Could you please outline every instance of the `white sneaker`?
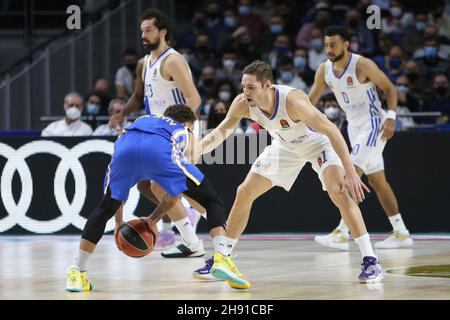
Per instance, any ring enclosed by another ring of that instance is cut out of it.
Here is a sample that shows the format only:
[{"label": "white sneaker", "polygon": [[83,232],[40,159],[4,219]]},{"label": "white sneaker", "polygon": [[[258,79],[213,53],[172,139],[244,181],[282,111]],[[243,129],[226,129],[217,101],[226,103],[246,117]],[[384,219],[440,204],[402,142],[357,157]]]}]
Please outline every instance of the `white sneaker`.
[{"label": "white sneaker", "polygon": [[204,249],[203,242],[203,240],[199,240],[198,244],[193,245],[186,242],[184,242],[175,247],[165,251],[161,252],[161,255],[166,258],[181,258],[202,257],[206,253]]},{"label": "white sneaker", "polygon": [[378,249],[389,249],[400,248],[409,247],[413,245],[413,240],[409,234],[408,230],[407,232],[392,231],[389,236],[389,237],[382,241],[378,242],[373,246]]},{"label": "white sneaker", "polygon": [[349,236],[344,234],[341,229],[337,228],[330,233],[331,234],[320,236],[316,236],[314,239],[318,244],[336,249],[347,251],[349,250]]},{"label": "white sneaker", "polygon": [[198,224],[198,223],[202,217],[202,216],[198,211],[193,208],[186,208],[187,214],[193,228],[195,234]]}]

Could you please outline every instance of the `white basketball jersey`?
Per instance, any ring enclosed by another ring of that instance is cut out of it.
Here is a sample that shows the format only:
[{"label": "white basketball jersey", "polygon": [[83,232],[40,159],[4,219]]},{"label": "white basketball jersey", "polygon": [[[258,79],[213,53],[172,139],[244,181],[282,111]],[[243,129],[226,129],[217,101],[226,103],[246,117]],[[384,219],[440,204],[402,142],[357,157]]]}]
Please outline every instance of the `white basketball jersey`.
[{"label": "white basketball jersey", "polygon": [[257,122],[268,131],[271,136],[277,141],[283,145],[289,145],[294,146],[316,141],[316,138],[320,139],[327,138],[310,128],[303,122],[295,123],[289,116],[286,109],[286,102],[288,94],[292,90],[299,90],[292,87],[281,85],[274,85],[275,91],[275,109],[272,116],[266,115],[258,106],[250,107],[249,108],[251,119]]},{"label": "white basketball jersey", "polygon": [[172,48],[167,48],[155,61],[151,62],[150,55],[147,55],[144,59],[144,65],[142,78],[143,78],[145,91],[144,102],[147,114],[163,114],[167,107],[176,104],[185,104],[186,100],[181,91],[176,85],[174,81],[169,81],[163,78],[160,70],[161,62],[171,54],[180,54]]},{"label": "white basketball jersey", "polygon": [[357,60],[362,56],[350,52],[350,58],[346,67],[340,77],[336,76],[333,71],[332,62],[328,59],[325,64],[325,81],[334,94],[340,106],[344,111],[350,126],[357,126],[369,123],[375,119],[384,118],[386,113],[381,107],[381,103],[379,99],[375,85],[370,81],[366,83],[360,83],[357,78],[356,71]]}]

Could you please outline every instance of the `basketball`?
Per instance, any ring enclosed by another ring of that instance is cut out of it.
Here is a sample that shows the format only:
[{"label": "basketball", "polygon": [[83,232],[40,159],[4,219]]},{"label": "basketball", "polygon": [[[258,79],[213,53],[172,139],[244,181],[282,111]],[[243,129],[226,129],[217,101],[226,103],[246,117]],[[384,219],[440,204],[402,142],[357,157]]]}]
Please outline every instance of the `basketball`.
[{"label": "basketball", "polygon": [[142,219],[135,219],[127,222],[123,224],[117,234],[116,239],[118,246],[121,251],[128,256],[132,257],[137,258],[143,257],[149,254],[153,249],[155,241],[155,236],[154,234],[146,222]]}]

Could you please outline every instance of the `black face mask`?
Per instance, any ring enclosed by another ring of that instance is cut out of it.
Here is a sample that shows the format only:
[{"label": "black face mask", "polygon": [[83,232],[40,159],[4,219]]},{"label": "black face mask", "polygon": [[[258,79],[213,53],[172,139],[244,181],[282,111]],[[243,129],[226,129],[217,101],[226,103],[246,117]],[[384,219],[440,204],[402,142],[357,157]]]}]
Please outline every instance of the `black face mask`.
[{"label": "black face mask", "polygon": [[148,51],[153,51],[159,48],[161,40],[158,37],[158,40],[153,44],[151,43],[144,45],[144,48]]},{"label": "black face mask", "polygon": [[197,47],[197,51],[201,54],[206,55],[208,54],[210,50],[208,46],[206,45],[202,45]]},{"label": "black face mask", "polygon": [[353,19],[349,20],[348,24],[351,29],[356,29],[358,27],[359,23],[358,19]]},{"label": "black face mask", "polygon": [[410,72],[406,74],[406,75],[410,81],[411,82],[415,82],[418,78],[419,77],[418,73],[414,72]]},{"label": "black face mask", "polygon": [[238,46],[240,51],[244,53],[249,51],[250,45],[251,44],[245,43],[240,43]]},{"label": "black face mask", "polygon": [[204,86],[207,87],[212,87],[214,83],[214,79],[212,78],[207,78],[203,79]]},{"label": "black face mask", "polygon": [[202,20],[200,17],[200,19],[196,19],[195,24],[196,29],[202,30],[206,27],[206,23],[203,18]]},{"label": "black face mask", "polygon": [[215,123],[219,124],[225,119],[226,115],[226,113],[218,113],[214,114],[213,118]]},{"label": "black face mask", "polygon": [[218,13],[216,12],[211,12],[207,13],[208,17],[212,20],[214,20],[218,17]]},{"label": "black face mask", "polygon": [[131,64],[127,64],[125,65],[129,71],[134,72],[135,72],[137,64],[135,63]]},{"label": "black face mask", "polygon": [[448,92],[448,88],[440,86],[440,87],[435,88],[436,93],[440,96],[443,97],[445,97],[446,96]]}]

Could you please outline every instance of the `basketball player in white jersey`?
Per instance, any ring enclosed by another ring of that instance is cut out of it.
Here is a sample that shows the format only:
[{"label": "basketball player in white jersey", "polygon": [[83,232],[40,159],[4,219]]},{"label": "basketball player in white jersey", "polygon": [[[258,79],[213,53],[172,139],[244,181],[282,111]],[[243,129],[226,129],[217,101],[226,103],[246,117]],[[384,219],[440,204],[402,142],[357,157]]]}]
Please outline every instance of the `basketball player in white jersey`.
[{"label": "basketball player in white jersey", "polygon": [[[150,53],[140,60],[137,65],[135,89],[124,110],[116,117],[118,124],[125,117],[131,113],[139,110],[144,102],[147,114],[162,114],[170,105],[183,104],[187,105],[195,112],[200,104],[201,98],[193,82],[189,66],[183,56],[168,45],[171,31],[169,19],[161,11],[154,9],[149,9],[142,14],[141,25],[142,38],[144,46]],[[184,206],[179,201],[167,214],[170,218],[163,221],[164,229],[160,234],[160,242],[164,237],[164,230],[167,236],[175,235],[166,228],[171,230],[171,218],[184,240],[182,244],[162,252],[162,256],[168,258],[191,257],[199,257],[205,254],[202,241],[197,236],[187,216]],[[164,190],[155,183],[148,181],[140,181],[137,186],[141,194],[151,200],[151,191],[156,195],[159,201],[164,195]],[[122,207],[118,212],[115,233],[121,227]]]},{"label": "basketball player in white jersey", "polygon": [[[231,134],[242,118],[252,119],[268,130],[272,137],[272,144],[266,148],[253,165],[244,182],[238,187],[236,197],[227,222],[227,243],[230,253],[247,224],[253,202],[260,196],[275,186],[280,186],[289,191],[305,163],[310,162],[322,183],[323,189],[327,191],[332,201],[339,209],[343,218],[349,226],[360,248],[363,258],[362,271],[358,278],[362,282],[376,282],[381,280],[383,273],[374,252],[359,208],[357,203],[364,200],[364,189],[369,190],[361,181],[353,165],[344,139],[337,127],[324,116],[310,101],[306,94],[292,87],[280,85],[274,85],[271,67],[266,62],[256,61],[244,68],[242,80],[243,93],[235,98],[225,119],[221,124],[201,141],[202,153],[208,153],[217,147]],[[215,278],[227,280],[231,287],[239,289],[249,288],[252,284],[233,266],[230,256],[215,255],[211,273]]]},{"label": "basketball player in white jersey", "polygon": [[[411,246],[413,242],[399,212],[396,196],[386,178],[382,153],[387,141],[394,135],[397,103],[397,92],[394,86],[384,73],[379,69],[373,61],[349,51],[349,37],[344,28],[337,26],[330,26],[325,31],[325,48],[329,59],[320,65],[316,73],[314,83],[309,93],[310,100],[314,105],[318,101],[326,86],[332,90],[340,106],[346,113],[348,124],[348,134],[352,149],[351,158],[359,176],[367,175],[370,186],[374,189],[379,201],[392,224],[393,230],[388,238],[375,244],[375,248],[398,248]],[[343,250],[349,250],[349,229],[342,219],[339,225],[331,234],[315,237],[316,242],[323,245]],[[386,96],[388,108],[387,113],[382,109],[376,87],[380,88]]]}]

